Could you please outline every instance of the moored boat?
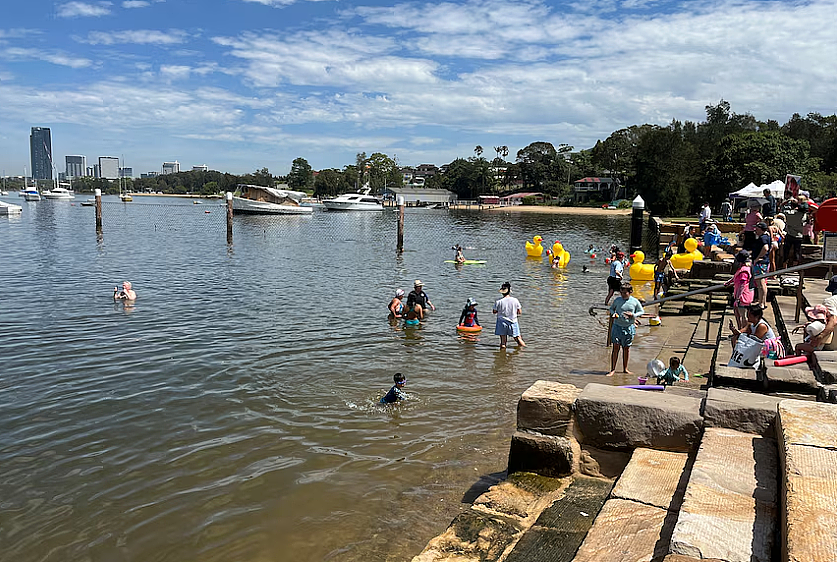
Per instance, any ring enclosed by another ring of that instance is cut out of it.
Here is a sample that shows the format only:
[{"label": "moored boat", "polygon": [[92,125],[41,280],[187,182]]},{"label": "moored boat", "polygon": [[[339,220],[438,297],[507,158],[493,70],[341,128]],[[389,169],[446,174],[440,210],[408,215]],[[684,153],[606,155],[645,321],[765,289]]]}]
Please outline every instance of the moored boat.
[{"label": "moored boat", "polygon": [[43,192],[42,196],[47,199],[60,200],[69,200],[75,198],[74,192],[62,187],[58,187],[48,191]]},{"label": "moored boat", "polygon": [[345,211],[383,211],[383,205],[380,199],[370,195],[371,190],[367,185],[361,192],[355,193],[347,193],[339,196],[333,199],[322,201],[327,210]]},{"label": "moored boat", "polygon": [[238,214],[311,214],[314,208],[300,205],[301,198],[306,197],[306,193],[263,186],[249,185],[242,184],[238,186],[240,191],[239,195],[233,197],[233,213]]},{"label": "moored boat", "polygon": [[18,205],[13,204],[0,201],[0,216],[7,216],[18,215],[22,213],[22,207]]}]

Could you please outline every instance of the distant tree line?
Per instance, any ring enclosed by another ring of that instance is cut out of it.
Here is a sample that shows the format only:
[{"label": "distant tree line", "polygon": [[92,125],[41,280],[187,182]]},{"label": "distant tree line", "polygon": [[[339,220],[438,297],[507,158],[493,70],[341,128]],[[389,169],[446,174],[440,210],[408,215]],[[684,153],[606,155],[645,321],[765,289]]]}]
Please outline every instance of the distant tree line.
[{"label": "distant tree line", "polygon": [[[494,146],[495,157],[485,159],[483,146],[476,146],[472,157],[458,158],[443,166],[441,172],[427,179],[426,187],[448,189],[462,199],[474,199],[480,195],[526,191],[541,192],[565,203],[571,203],[572,182],[587,176],[616,178],[629,197],[641,194],[651,212],[668,216],[694,212],[705,200],[716,208],[728,194],[752,182],[759,185],[793,174],[803,176],[803,187],[817,197],[832,195],[837,191],[837,115],[823,116],[815,112],[803,117],[796,113],[782,126],[775,120],[760,121],[750,114],[735,114],[723,99],[716,105],[706,106],[706,120],[698,123],[675,120],[665,126],[645,124],[618,130],[591,148],[577,151],[571,145],[537,141],[519,150],[510,162],[508,146]],[[266,167],[244,176],[211,171],[192,171],[124,181],[123,190],[207,194],[235,190],[237,184],[273,185],[285,181],[291,189],[312,192],[319,197],[332,197],[367,185],[377,194],[387,187],[402,186],[402,176],[394,159],[383,153],[358,153],[354,164],[314,172],[305,158],[295,158],[288,176],[273,176]],[[119,192],[119,182],[90,178],[74,179],[74,188],[85,192],[100,187],[106,194]]]}]

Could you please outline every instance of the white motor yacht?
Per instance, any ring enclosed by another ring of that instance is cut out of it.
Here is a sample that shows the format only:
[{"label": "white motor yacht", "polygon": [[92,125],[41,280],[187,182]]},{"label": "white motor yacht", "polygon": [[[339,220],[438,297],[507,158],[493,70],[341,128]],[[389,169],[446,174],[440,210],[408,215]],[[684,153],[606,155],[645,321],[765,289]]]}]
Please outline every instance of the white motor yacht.
[{"label": "white motor yacht", "polygon": [[347,193],[339,196],[334,199],[322,201],[327,210],[349,211],[379,211],[383,210],[383,205],[380,199],[370,195],[371,190],[368,186],[358,193]]},{"label": "white motor yacht", "polygon": [[44,191],[42,195],[45,199],[62,200],[69,200],[75,198],[74,192],[62,187],[58,187],[51,190]]},{"label": "white motor yacht", "polygon": [[8,203],[0,201],[0,216],[7,216],[20,215],[22,212],[22,208],[21,206]]},{"label": "white motor yacht", "polygon": [[313,207],[300,205],[300,200],[307,195],[302,192],[280,189],[271,187],[242,184],[238,186],[241,194],[233,197],[233,214],[309,214],[313,213]]},{"label": "white motor yacht", "polygon": [[26,187],[22,192],[23,196],[26,201],[41,201],[41,196],[37,188],[31,187]]}]

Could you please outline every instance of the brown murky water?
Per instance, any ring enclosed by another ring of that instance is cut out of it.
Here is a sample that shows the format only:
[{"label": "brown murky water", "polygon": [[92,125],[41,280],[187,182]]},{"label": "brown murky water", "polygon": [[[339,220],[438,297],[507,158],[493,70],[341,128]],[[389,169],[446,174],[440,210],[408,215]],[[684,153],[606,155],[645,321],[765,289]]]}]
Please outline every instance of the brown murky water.
[{"label": "brown murky water", "polygon": [[[477,493],[481,479],[503,471],[519,393],[541,376],[581,383],[600,377],[607,367],[604,328],[586,313],[590,304],[603,300],[607,265],[582,257],[587,244],[625,243],[628,218],[561,215],[507,215],[411,210],[407,217],[407,253],[397,258],[394,251],[395,214],[332,214],[318,211],[312,216],[236,220],[235,245],[226,247],[222,210],[208,202],[174,208],[149,198],[126,205],[107,203],[104,240],[96,242],[91,209],[54,201],[26,204],[22,218],[0,220],[0,560],[17,562],[111,560],[164,561],[404,560],[419,552]],[[500,283],[509,279],[525,310],[520,323],[529,348],[499,353],[490,309]],[[416,330],[388,323],[385,308],[395,287],[408,289],[419,277],[438,309]],[[523,244],[538,233],[551,242],[558,237],[574,256],[567,271],[550,270],[544,260],[526,260]],[[454,328],[466,298],[477,298],[485,334],[472,341],[458,338]],[[397,370],[407,374],[410,401],[390,409],[376,404]],[[132,280],[140,298],[133,310],[112,304],[111,287],[126,278]],[[455,242],[467,247],[466,257],[487,259],[487,265],[458,267],[445,263]]]}]

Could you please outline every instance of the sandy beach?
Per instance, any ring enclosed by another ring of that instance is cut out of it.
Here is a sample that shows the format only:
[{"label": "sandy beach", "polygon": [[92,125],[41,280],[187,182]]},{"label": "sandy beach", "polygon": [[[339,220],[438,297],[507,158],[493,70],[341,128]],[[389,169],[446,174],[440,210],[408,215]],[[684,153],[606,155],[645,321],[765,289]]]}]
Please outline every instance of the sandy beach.
[{"label": "sandy beach", "polygon": [[594,215],[600,216],[607,215],[631,215],[632,209],[621,209],[609,210],[600,208],[588,207],[570,207],[548,206],[528,206],[524,205],[502,206],[489,207],[485,206],[481,209],[477,206],[454,205],[450,208],[477,210],[483,212],[500,213],[504,212],[517,213],[536,213],[559,214]]}]

